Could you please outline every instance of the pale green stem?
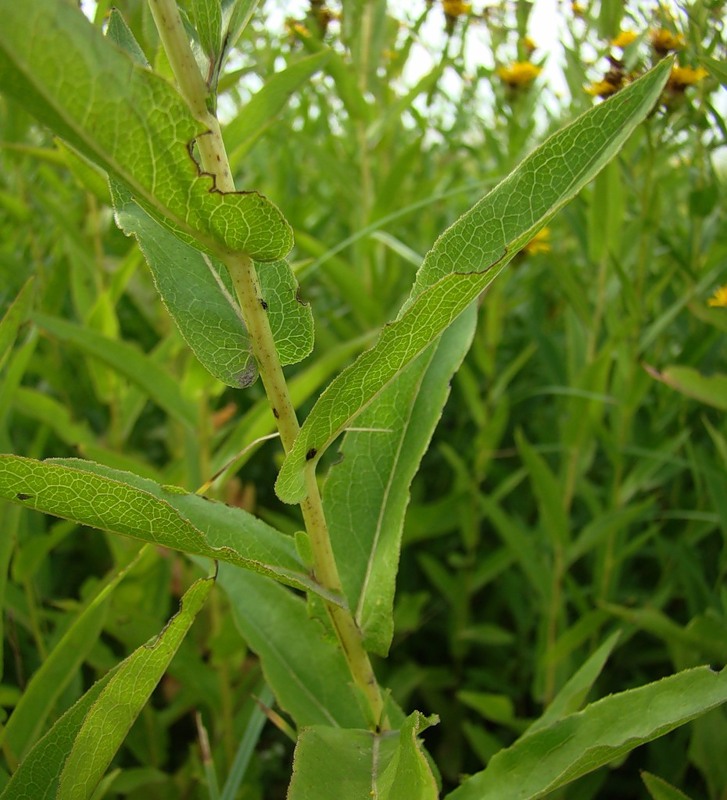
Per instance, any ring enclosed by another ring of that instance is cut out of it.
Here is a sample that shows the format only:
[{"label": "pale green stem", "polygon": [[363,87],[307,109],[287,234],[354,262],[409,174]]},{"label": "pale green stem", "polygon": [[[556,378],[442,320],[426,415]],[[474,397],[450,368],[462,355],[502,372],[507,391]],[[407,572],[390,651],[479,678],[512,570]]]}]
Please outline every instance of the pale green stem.
[{"label": "pale green stem", "polygon": [[[272,334],[256,271],[253,261],[244,253],[227,256],[224,262],[232,277],[258,369],[276,420],[285,452],[289,451],[299,432],[299,426]],[[195,61],[174,0],[148,0],[164,46],[181,92],[195,117],[206,126],[209,132],[197,139],[203,169],[215,177],[217,188],[225,193],[235,190],[218,122],[208,108],[208,90]],[[350,611],[332,602],[326,602],[326,607],[353,679],[367,700],[373,726],[385,726],[383,699],[359,629]],[[322,586],[343,597],[342,586],[332,548],[319,490],[314,471],[311,467],[305,471],[308,494],[301,507],[310,542],[316,579]]]},{"label": "pale green stem", "polygon": [[204,171],[214,176],[216,188],[223,192],[235,191],[234,184],[218,120],[208,107],[208,88],[199,70],[180,17],[176,0],[149,0],[149,5],[180,91],[195,118],[207,127],[207,133],[198,137],[197,142],[202,167]]}]

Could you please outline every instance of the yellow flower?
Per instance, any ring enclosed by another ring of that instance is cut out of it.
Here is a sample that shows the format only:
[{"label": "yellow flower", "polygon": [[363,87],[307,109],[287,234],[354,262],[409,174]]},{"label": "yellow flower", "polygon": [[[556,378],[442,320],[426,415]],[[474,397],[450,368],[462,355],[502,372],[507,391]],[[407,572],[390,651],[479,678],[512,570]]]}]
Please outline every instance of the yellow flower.
[{"label": "yellow flower", "polygon": [[596,82],[585,88],[586,93],[592,96],[598,96],[604,98],[606,98],[616,93],[621,88],[606,80],[602,80],[597,82]]},{"label": "yellow flower", "polygon": [[720,307],[727,308],[727,284],[725,284],[716,289],[713,296],[708,301],[708,305],[711,307]]},{"label": "yellow flower", "polygon": [[550,237],[550,230],[548,227],[544,227],[527,243],[523,249],[527,254],[534,255],[540,253],[551,252]]},{"label": "yellow flower", "polygon": [[633,43],[638,38],[638,34],[635,32],[630,30],[626,30],[620,32],[616,38],[611,41],[611,45],[615,47],[624,48]]},{"label": "yellow flower", "polygon": [[701,80],[708,75],[708,71],[700,67],[695,69],[690,67],[681,67],[674,64],[667,85],[669,89],[676,92],[683,91],[689,86],[693,85]]},{"label": "yellow flower", "polygon": [[471,10],[471,4],[462,2],[459,0],[442,0],[445,15],[455,18],[459,16],[469,14]]},{"label": "yellow flower", "polygon": [[571,9],[574,16],[579,17],[583,17],[586,11],[585,6],[573,0],[571,3]]},{"label": "yellow flower", "polygon": [[653,47],[656,52],[663,55],[671,51],[679,50],[683,48],[685,43],[682,35],[678,33],[674,34],[668,30],[664,29],[656,29],[651,31],[651,42]]},{"label": "yellow flower", "polygon": [[497,69],[497,75],[512,89],[529,86],[541,72],[541,67],[535,65],[530,62],[513,62],[512,64]]}]

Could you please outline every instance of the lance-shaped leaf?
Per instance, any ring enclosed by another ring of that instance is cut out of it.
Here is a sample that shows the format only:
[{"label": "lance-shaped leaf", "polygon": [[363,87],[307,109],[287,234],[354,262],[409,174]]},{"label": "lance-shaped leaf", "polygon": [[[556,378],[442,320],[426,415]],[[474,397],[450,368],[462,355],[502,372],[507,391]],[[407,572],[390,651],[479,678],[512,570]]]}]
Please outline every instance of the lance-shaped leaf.
[{"label": "lance-shaped leaf", "polygon": [[183,395],[178,382],[167,371],[156,364],[134,344],[110,338],[80,325],[57,317],[37,313],[32,316],[33,321],[43,329],[64,343],[71,344],[103,362],[143,390],[152,401],[156,403],[170,415],[189,427],[194,428],[197,423],[198,411],[194,403]]},{"label": "lance-shaped leaf", "polygon": [[0,455],[0,497],[40,511],[93,527],[188,553],[227,562],[268,575],[297,588],[330,596],[311,578],[297,556],[293,540],[242,509],[229,507],[174,487],[166,487],[144,478],[90,462],[75,459],[38,461],[13,455]]},{"label": "lance-shaped leaf", "polygon": [[90,797],[129,730],[164,673],[204,603],[214,583],[213,579],[207,578],[196,581],[182,598],[179,610],[156,639],[140,647],[111,672],[94,685],[77,703],[68,710],[30,752],[8,783],[0,796],[1,800],[85,800]]},{"label": "lance-shaped leaf", "polygon": [[326,63],[329,56],[328,50],[296,60],[285,69],[273,75],[245,106],[244,112],[235,117],[224,129],[223,137],[228,150],[231,167],[235,169],[259,138],[267,131],[295,91]]},{"label": "lance-shaped leaf", "polygon": [[339,800],[343,798],[376,798],[380,800],[435,800],[438,796],[437,784],[416,736],[435,722],[436,718],[427,719],[417,711],[404,721],[401,729],[377,733],[371,731],[317,726],[306,728],[301,732],[295,751],[293,776],[288,794],[289,800]]},{"label": "lance-shaped leaf", "polygon": [[375,346],[335,379],[314,406],[285,461],[275,487],[280,498],[286,502],[299,502],[305,495],[304,469],[311,469],[328,446],[373,399],[491,283],[529,239],[608,162],[653,107],[668,77],[672,62],[666,60],[617,95],[589,111],[550,138],[519,165],[516,170],[456,222],[439,238],[421,266],[411,295],[396,321],[386,326]]},{"label": "lance-shaped leaf", "polygon": [[357,420],[357,431],[347,432],[341,448],[342,460],[332,466],[324,488],[324,507],[334,551],[345,593],[368,649],[381,655],[387,654],[393,635],[393,602],[404,518],[409,499],[409,488],[448,397],[451,377],[460,365],[470,345],[476,321],[476,310],[474,306],[393,381]]},{"label": "lance-shaped leaf", "polygon": [[4,729],[2,739],[4,747],[14,754],[17,759],[22,760],[28,747],[34,743],[42,729],[58,698],[77,673],[89,652],[96,643],[105,623],[108,607],[114,589],[136,563],[136,558],[130,565],[116,574],[80,612],[33,675],[12,713]]},{"label": "lance-shaped leaf", "polygon": [[216,189],[214,178],[201,172],[191,153],[195,140],[206,133],[175,89],[164,79],[139,64],[103,36],[72,4],[46,0],[28,0],[22,4],[0,0],[0,89],[16,99],[26,109],[111,176],[126,185],[143,208],[174,230],[179,236],[213,254],[244,253],[262,262],[282,259],[292,247],[292,232],[278,209],[268,200],[256,192],[223,193]]},{"label": "lance-shaped leaf", "polygon": [[[112,192],[117,223],[127,235],[134,235],[152,272],[157,290],[185,340],[200,361],[214,377],[233,388],[243,388],[252,384],[257,376],[257,370],[246,329],[225,268],[214,259],[180,240],[143,210],[124,187],[112,181]],[[287,261],[281,260],[264,265],[259,271],[261,289],[266,303],[273,336],[282,364],[296,363],[307,356],[313,347],[314,330],[310,306],[299,301],[297,281]]]},{"label": "lance-shaped leaf", "polygon": [[727,701],[727,668],[717,673],[706,667],[697,667],[641,687],[607,697],[532,734],[528,732],[508,748],[497,753],[490,761],[486,769],[468,779],[457,789],[447,796],[447,800],[535,800],[576,779],[625,755],[638,746],[665,734]]},{"label": "lance-shaped leaf", "polygon": [[294,720],[297,726],[321,725],[357,728],[366,726],[367,720],[341,650],[333,639],[327,637],[320,621],[310,617],[305,599],[276,583],[252,573],[220,564],[218,582],[229,598],[235,621],[245,640],[260,658],[267,683],[273,691],[279,704]]}]

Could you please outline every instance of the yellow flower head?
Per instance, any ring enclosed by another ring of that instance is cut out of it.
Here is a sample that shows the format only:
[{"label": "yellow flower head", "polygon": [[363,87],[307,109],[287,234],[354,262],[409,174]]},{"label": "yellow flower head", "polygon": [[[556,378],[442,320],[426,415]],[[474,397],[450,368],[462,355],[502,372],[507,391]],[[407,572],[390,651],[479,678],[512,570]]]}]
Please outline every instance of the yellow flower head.
[{"label": "yellow flower head", "polygon": [[638,34],[636,32],[629,30],[624,30],[619,33],[618,36],[611,41],[611,45],[615,47],[624,48],[633,43],[638,38]]},{"label": "yellow flower head", "polygon": [[512,64],[497,69],[497,74],[507,86],[514,89],[526,87],[532,83],[541,71],[541,67],[535,65],[530,62],[513,62]]},{"label": "yellow flower head", "polygon": [[700,67],[695,69],[690,67],[682,67],[675,65],[672,69],[668,80],[667,87],[671,90],[677,92],[684,91],[687,87],[695,84],[708,75],[708,71]]},{"label": "yellow flower head", "polygon": [[551,251],[550,238],[550,230],[548,227],[544,227],[527,243],[523,249],[525,253],[532,255],[549,252]]},{"label": "yellow flower head", "polygon": [[664,55],[671,51],[681,50],[685,43],[682,34],[675,34],[666,29],[656,29],[651,32],[651,40],[652,46],[658,54]]},{"label": "yellow flower head", "polygon": [[620,86],[615,85],[607,80],[602,80],[597,82],[596,82],[585,88],[586,93],[592,96],[598,96],[604,98],[606,98],[614,94],[619,90]]},{"label": "yellow flower head", "polygon": [[460,17],[458,16],[469,14],[471,10],[471,4],[463,2],[460,0],[442,0],[444,12],[448,17]]},{"label": "yellow flower head", "polygon": [[585,6],[579,3],[574,0],[572,0],[571,5],[571,9],[574,16],[579,17],[583,17],[586,11]]},{"label": "yellow flower head", "polygon": [[716,289],[713,296],[708,301],[708,305],[711,307],[720,307],[727,308],[727,284],[725,284]]},{"label": "yellow flower head", "polygon": [[290,18],[286,20],[286,29],[291,37],[310,38],[311,34],[308,28],[304,24],[293,19]]}]

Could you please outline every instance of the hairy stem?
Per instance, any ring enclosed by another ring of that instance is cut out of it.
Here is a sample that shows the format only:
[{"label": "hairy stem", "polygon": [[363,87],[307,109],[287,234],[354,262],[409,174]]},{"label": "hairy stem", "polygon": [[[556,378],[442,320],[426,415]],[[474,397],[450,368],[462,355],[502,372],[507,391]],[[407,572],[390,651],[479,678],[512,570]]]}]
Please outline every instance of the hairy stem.
[{"label": "hairy stem", "polygon": [[[210,131],[197,139],[203,169],[215,176],[217,189],[226,192],[236,191],[218,122],[209,109],[208,89],[197,66],[181,21],[175,0],[148,0],[164,46],[181,92],[195,117]],[[261,378],[277,424],[284,450],[289,451],[299,432],[299,426],[273,338],[254,263],[246,254],[234,254],[224,260],[232,278]],[[383,699],[359,629],[350,611],[332,602],[327,602],[326,607],[353,679],[367,700],[372,727],[385,727]],[[320,494],[314,471],[310,467],[306,476],[308,495],[301,507],[312,550],[315,578],[324,587],[339,595],[343,595],[342,586],[331,544]]]}]

